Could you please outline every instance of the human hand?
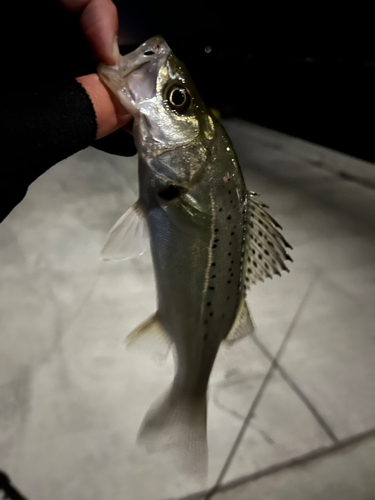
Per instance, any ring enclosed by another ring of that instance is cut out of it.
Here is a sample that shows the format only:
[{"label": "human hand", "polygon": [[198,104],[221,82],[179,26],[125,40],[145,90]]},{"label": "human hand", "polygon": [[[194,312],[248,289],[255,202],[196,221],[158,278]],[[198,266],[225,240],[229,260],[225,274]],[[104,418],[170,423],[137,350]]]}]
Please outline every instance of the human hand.
[{"label": "human hand", "polygon": [[108,65],[115,65],[119,55],[117,41],[118,19],[117,9],[112,0],[60,0],[60,3],[70,12],[78,18],[81,29],[93,52],[98,59]]},{"label": "human hand", "polygon": [[125,128],[130,133],[130,129],[125,126],[132,121],[133,117],[125,109],[115,97],[100,80],[97,74],[91,74],[76,78],[76,79],[85,89],[94,107],[97,121],[97,128],[96,139],[100,139],[107,136],[112,133],[121,128]]},{"label": "human hand", "polygon": [[[60,2],[68,11],[77,16],[81,29],[93,52],[98,59],[108,65],[115,65],[120,55],[117,42],[118,16],[116,7],[111,0],[60,0]],[[75,78],[86,90],[94,107],[97,121],[97,130],[96,139],[100,139],[123,127],[128,131],[131,129],[125,127],[133,118],[121,105],[102,82],[96,74],[91,74]]]}]

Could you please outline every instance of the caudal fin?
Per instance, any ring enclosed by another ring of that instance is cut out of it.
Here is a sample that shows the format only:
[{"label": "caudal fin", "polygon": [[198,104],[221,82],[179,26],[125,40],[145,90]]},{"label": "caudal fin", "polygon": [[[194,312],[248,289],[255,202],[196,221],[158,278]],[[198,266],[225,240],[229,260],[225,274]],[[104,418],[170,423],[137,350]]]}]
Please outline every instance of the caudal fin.
[{"label": "caudal fin", "polygon": [[138,435],[138,441],[150,451],[162,450],[168,448],[172,449],[180,460],[183,470],[194,475],[203,477],[207,474],[208,458],[206,423],[207,417],[207,402],[206,395],[194,397],[185,394],[173,389],[155,402],[145,416]]}]

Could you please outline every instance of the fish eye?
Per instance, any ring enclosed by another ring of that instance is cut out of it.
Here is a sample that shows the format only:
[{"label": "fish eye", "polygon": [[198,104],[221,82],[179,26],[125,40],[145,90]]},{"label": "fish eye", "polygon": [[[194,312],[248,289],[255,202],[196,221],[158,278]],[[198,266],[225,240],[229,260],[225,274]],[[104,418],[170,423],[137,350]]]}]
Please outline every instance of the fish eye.
[{"label": "fish eye", "polygon": [[182,113],[187,110],[190,105],[191,101],[190,95],[185,87],[181,85],[173,85],[168,91],[167,97],[168,103],[172,109],[176,110],[178,113]]}]

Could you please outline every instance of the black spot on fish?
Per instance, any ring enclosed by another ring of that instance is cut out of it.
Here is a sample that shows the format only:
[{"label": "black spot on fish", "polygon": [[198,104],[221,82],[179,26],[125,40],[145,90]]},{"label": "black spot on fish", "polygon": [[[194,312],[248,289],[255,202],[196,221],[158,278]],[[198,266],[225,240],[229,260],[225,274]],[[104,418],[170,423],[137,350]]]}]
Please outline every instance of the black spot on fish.
[{"label": "black spot on fish", "polygon": [[231,190],[230,191],[229,189],[228,194],[231,194]]},{"label": "black spot on fish", "polygon": [[234,234],[234,232],[231,232],[231,236],[235,235]]},{"label": "black spot on fish", "polygon": [[234,261],[232,259],[231,264],[234,264]]},{"label": "black spot on fish", "polygon": [[230,300],[230,296],[227,296],[227,300]]},{"label": "black spot on fish", "polygon": [[212,275],[211,278],[216,278],[216,275]]},{"label": "black spot on fish", "polygon": [[215,230],[215,232],[216,234],[219,230],[217,227]]},{"label": "black spot on fish", "polygon": [[230,240],[229,245],[232,245],[232,242]]},{"label": "black spot on fish", "polygon": [[249,277],[246,276],[245,279],[248,283],[249,280]]},{"label": "black spot on fish", "polygon": [[262,231],[259,230],[258,233],[259,236],[262,236],[263,232],[262,234]]},{"label": "black spot on fish", "polygon": [[232,274],[229,276],[233,277],[234,275],[234,273],[230,273]]},{"label": "black spot on fish", "polygon": [[211,302],[207,302],[207,306],[211,306]]},{"label": "black spot on fish", "polygon": [[207,340],[208,338],[208,334],[207,332],[204,336],[204,340]]},{"label": "black spot on fish", "polygon": [[216,288],[212,286],[209,287],[210,290],[214,290]]},{"label": "black spot on fish", "polygon": [[224,209],[221,208],[220,207],[218,211],[220,212]]},{"label": "black spot on fish", "polygon": [[225,313],[223,313],[221,317],[222,317],[223,320],[225,317]]},{"label": "black spot on fish", "polygon": [[266,269],[269,269],[269,266],[266,262],[265,265]]},{"label": "black spot on fish", "polygon": [[232,270],[232,268],[229,268],[229,272],[233,271]]},{"label": "black spot on fish", "polygon": [[214,313],[212,311],[211,313],[210,311],[209,316],[212,317]]},{"label": "black spot on fish", "polygon": [[215,239],[214,241],[215,243],[219,242],[219,239]]},{"label": "black spot on fish", "polygon": [[252,249],[252,252],[255,256],[255,249]]},{"label": "black spot on fish", "polygon": [[247,270],[250,274],[251,270],[250,267],[249,269],[248,267]]},{"label": "black spot on fish", "polygon": [[250,227],[253,228],[254,228],[254,224],[252,223],[250,223]]},{"label": "black spot on fish", "polygon": [[215,244],[213,245],[212,246],[213,249],[217,248],[217,245]]},{"label": "black spot on fish", "polygon": [[269,255],[269,252],[266,248],[265,253],[267,255]]},{"label": "black spot on fish", "polygon": [[231,282],[231,280],[228,280],[227,283],[230,284]]},{"label": "black spot on fish", "polygon": [[258,267],[258,265],[256,261],[253,262],[254,267]]},{"label": "black spot on fish", "polygon": [[208,320],[204,320],[204,325],[207,325],[208,324]]},{"label": "black spot on fish", "polygon": [[230,220],[231,219],[231,215],[230,214],[227,216],[227,220]]},{"label": "black spot on fish", "polygon": [[263,257],[261,254],[260,254],[258,254],[259,259],[261,259],[262,261]]},{"label": "black spot on fish", "polygon": [[214,262],[210,265],[212,266],[216,266],[216,263]]}]

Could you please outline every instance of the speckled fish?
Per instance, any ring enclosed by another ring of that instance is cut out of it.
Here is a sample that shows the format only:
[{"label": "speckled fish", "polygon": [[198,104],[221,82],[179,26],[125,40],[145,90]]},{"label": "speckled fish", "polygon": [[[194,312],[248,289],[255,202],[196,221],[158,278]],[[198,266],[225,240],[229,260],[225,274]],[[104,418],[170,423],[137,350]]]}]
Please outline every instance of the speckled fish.
[{"label": "speckled fish", "polygon": [[289,257],[285,250],[287,243],[278,230],[278,225],[252,193],[247,191],[238,161],[230,141],[222,126],[204,105],[185,67],[173,54],[162,37],[154,37],[129,54],[122,56],[115,67],[100,66],[98,70],[100,76],[134,118],[133,133],[139,156],[139,199],[113,227],[103,250],[104,258],[126,258],[138,256],[145,250],[145,237],[149,235],[157,289],[157,311],[129,335],[129,343],[158,332],[174,345],[176,356],[176,368],[174,381],[168,393],[150,408],[141,427],[140,437],[150,442],[157,440],[180,446],[203,468],[207,457],[206,430],[207,387],[215,358],[222,342],[230,344],[252,332],[253,327],[245,297],[248,286],[286,269],[284,262]]}]

